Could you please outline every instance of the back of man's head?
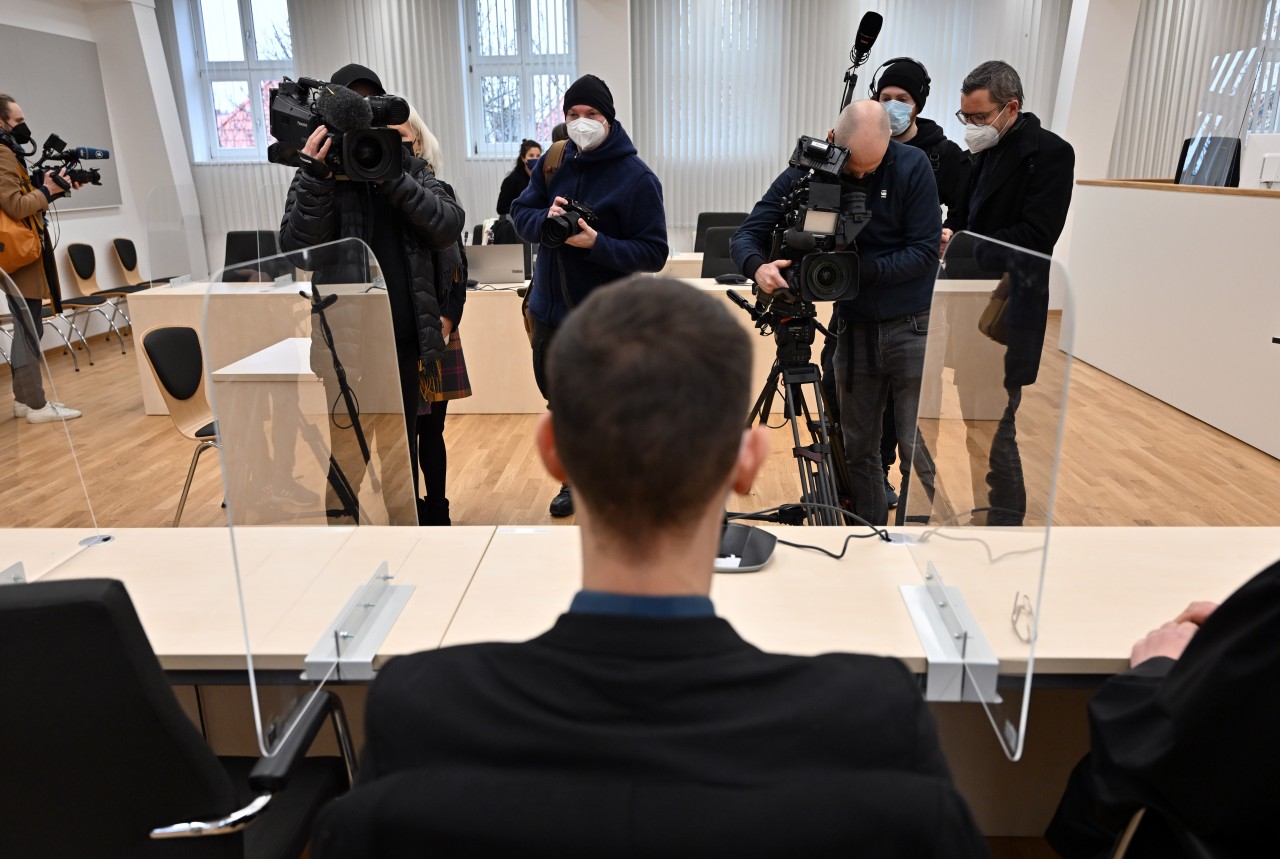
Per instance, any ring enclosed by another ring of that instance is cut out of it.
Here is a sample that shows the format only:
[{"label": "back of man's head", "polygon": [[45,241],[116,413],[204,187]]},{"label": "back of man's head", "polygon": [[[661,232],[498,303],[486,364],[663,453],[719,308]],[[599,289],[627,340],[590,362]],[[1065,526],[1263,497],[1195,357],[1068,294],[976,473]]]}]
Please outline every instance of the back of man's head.
[{"label": "back of man's head", "polygon": [[553,340],[548,360],[549,401],[557,455],[592,523],[638,549],[654,536],[685,531],[704,513],[714,497],[719,504],[738,457],[750,401],[752,350],[748,334],[725,303],[681,282],[665,278],[635,277],[596,291],[570,315]]},{"label": "back of man's head", "polygon": [[883,159],[888,147],[891,135],[888,113],[879,102],[870,100],[853,101],[843,109],[838,118],[833,133],[834,143],[850,150],[849,166],[859,175],[875,169]]}]

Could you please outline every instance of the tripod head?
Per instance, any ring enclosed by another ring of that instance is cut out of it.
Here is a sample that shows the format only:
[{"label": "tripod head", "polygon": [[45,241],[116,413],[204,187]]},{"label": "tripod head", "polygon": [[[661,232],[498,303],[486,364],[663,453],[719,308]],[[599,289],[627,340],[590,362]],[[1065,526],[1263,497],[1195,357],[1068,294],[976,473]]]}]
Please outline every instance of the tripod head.
[{"label": "tripod head", "polygon": [[727,290],[730,300],[747,312],[757,328],[764,334],[772,333],[775,340],[777,361],[780,367],[802,367],[812,363],[812,347],[818,331],[829,333],[817,320],[817,306],[812,302],[801,300],[790,302],[778,298],[767,303],[758,297],[755,306],[734,290]]}]

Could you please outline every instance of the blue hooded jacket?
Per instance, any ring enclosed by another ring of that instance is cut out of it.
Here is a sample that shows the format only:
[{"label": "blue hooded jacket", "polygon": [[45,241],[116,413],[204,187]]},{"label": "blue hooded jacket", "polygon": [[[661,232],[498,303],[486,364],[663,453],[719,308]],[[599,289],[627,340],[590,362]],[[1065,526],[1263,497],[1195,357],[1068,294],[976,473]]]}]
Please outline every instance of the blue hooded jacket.
[{"label": "blue hooded jacket", "polygon": [[[853,241],[862,261],[860,291],[854,300],[838,303],[842,318],[860,323],[886,321],[928,311],[939,266],[938,257],[942,228],[936,181],[928,157],[919,149],[891,141],[883,161],[859,189],[865,191],[872,218]],[[804,176],[804,171],[790,167],[778,177],[731,239],[731,257],[746,277],[753,277],[759,265],[769,260],[772,231],[783,218],[782,200],[787,196],[794,181]]]},{"label": "blue hooded jacket", "polygon": [[559,326],[568,311],[561,290],[560,269],[573,307],[582,302],[594,288],[640,272],[656,272],[666,264],[669,252],[661,185],[658,179],[637,155],[637,150],[620,122],[614,121],[605,140],[592,151],[582,152],[572,141],[566,142],[562,160],[547,185],[540,158],[523,193],[511,205],[510,214],[518,235],[525,241],[538,242],[549,207],[557,195],[589,205],[598,217],[595,247],[588,250],[567,245],[539,250],[529,307],[533,316],[545,324]]}]

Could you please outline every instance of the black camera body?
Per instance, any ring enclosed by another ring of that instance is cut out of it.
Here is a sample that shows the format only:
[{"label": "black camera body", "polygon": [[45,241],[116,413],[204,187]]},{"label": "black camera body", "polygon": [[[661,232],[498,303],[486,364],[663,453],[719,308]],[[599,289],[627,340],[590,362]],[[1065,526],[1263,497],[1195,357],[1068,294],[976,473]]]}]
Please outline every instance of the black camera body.
[{"label": "black camera body", "polygon": [[[398,96],[373,96],[363,99],[342,87],[323,81],[303,77],[295,81],[285,77],[279,87],[270,90],[269,121],[271,135],[277,139],[268,149],[268,161],[297,167],[313,165],[300,153],[310,136],[322,123],[329,128],[330,148],[323,165],[338,178],[362,181],[384,181],[396,178],[403,170],[403,157],[399,132],[384,126],[406,122],[410,111],[406,101]],[[352,111],[353,102],[361,109]]]},{"label": "black camera body", "polygon": [[[64,140],[55,134],[50,134],[44,142],[40,158],[33,166],[31,173],[33,180],[38,184],[43,182],[47,171],[52,171],[55,176],[64,168],[67,174],[68,186],[63,190],[70,190],[70,183],[101,185],[101,172],[95,168],[85,168],[81,166],[82,159],[91,160],[101,160],[111,158],[107,150],[94,147],[68,147]],[[61,166],[47,166],[52,162],[60,162]]]},{"label": "black camera body", "polygon": [[545,220],[541,232],[541,245],[550,249],[562,245],[566,240],[582,231],[578,221],[583,220],[593,229],[598,229],[598,219],[592,207],[580,201],[569,199],[563,207],[565,213]]},{"label": "black camera body", "polygon": [[790,288],[791,298],[804,302],[852,300],[859,292],[859,255],[851,245],[871,217],[865,192],[845,190],[839,179],[850,154],[846,148],[811,137],[801,137],[789,163],[792,167],[808,171],[796,182],[783,202],[784,218],[773,236],[772,259],[790,259],[794,265],[782,270]]}]

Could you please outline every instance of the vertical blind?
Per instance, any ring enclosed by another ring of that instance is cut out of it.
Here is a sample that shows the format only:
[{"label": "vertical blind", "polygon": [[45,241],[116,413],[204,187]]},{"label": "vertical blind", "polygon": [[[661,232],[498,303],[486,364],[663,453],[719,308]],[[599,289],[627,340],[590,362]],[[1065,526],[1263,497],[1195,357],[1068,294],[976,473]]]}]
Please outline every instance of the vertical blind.
[{"label": "vertical blind", "polygon": [[1012,64],[1023,78],[1027,108],[1050,125],[1070,10],[1070,0],[961,0],[944,4],[922,0],[879,0],[874,3],[851,3],[838,0],[650,0],[631,3],[635,117],[628,127],[641,155],[662,180],[672,244],[679,249],[691,246],[697,214],[702,211],[748,211],[783,166],[800,134],[822,136],[834,125],[853,39],[863,12],[872,9],[884,15],[884,25],[869,62],[860,69],[856,98],[865,98],[875,68],[888,59],[909,55],[926,65],[933,83],[923,114],[941,124],[952,140],[961,140],[961,129],[953,114],[959,106],[959,87],[966,73],[983,60],[1002,59]]},{"label": "vertical blind", "polygon": [[[1194,0],[1143,0],[1136,29],[1133,50],[1108,172],[1111,178],[1173,178],[1181,143],[1199,128],[1198,109],[1205,101],[1212,81],[1242,52],[1246,55],[1260,46],[1264,20],[1274,21],[1275,0],[1217,0],[1211,4]],[[1267,68],[1274,75],[1274,63]]]}]

